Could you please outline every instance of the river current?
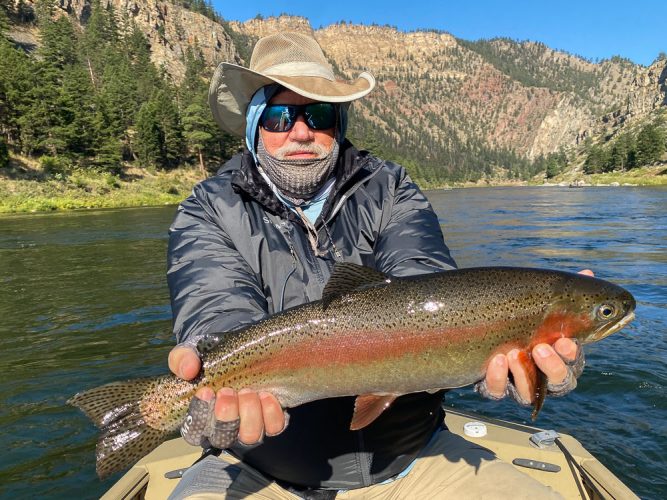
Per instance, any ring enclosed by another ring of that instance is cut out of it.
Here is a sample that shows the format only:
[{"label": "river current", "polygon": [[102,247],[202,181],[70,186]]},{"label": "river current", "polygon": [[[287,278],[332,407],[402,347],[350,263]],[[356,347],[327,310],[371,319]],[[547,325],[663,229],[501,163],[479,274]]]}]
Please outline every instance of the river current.
[{"label": "river current", "polygon": [[[0,217],[0,339],[2,343],[0,394],[0,497],[94,498],[100,496],[120,475],[100,483],[94,472],[96,429],[79,411],[64,404],[75,392],[111,381],[166,372],[166,356],[173,344],[165,269],[167,229],[176,207],[151,208],[10,216]],[[586,348],[587,366],[576,391],[561,399],[549,398],[536,425],[570,433],[643,498],[659,499],[667,495],[666,465],[667,426],[667,188],[538,188],[462,189],[427,192],[440,219],[447,243],[460,267],[495,265],[541,267],[575,271],[589,267],[600,277],[627,287],[638,300],[635,322],[621,332]],[[483,401],[468,388],[449,392],[445,404],[508,420],[528,423],[530,412],[510,402]]]}]

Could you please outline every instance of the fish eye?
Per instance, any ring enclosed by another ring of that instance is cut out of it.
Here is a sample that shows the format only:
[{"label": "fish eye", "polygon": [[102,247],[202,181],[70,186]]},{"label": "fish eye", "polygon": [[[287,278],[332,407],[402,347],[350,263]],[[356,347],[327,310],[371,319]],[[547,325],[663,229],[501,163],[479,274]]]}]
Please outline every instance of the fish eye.
[{"label": "fish eye", "polygon": [[596,312],[598,319],[603,320],[608,320],[614,317],[616,313],[616,307],[611,304],[603,304],[598,307]]}]

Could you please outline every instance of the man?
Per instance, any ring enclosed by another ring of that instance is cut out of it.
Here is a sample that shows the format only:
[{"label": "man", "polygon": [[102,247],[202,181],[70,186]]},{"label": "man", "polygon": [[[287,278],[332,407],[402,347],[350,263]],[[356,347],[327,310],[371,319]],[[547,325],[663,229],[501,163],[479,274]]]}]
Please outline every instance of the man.
[{"label": "man", "polygon": [[[192,380],[202,368],[195,343],[207,334],[227,333],[290,307],[320,298],[335,261],[363,264],[393,276],[415,275],[455,268],[432,208],[401,166],[356,150],[345,138],[348,105],[372,91],[376,80],[365,72],[352,82],[337,81],[317,42],[303,34],[283,33],[258,40],[249,68],[221,63],[211,82],[210,101],[215,119],[223,129],[246,138],[246,151],[228,162],[217,175],[199,184],[180,208],[170,231],[168,279],[171,293],[175,333],[179,343],[169,354],[169,369],[181,378]],[[229,448],[225,461],[242,460],[231,476],[225,462],[215,459],[229,496],[262,492],[263,498],[295,498],[290,492],[306,498],[332,498],[339,491],[341,496],[376,495],[402,488],[414,498],[471,492],[516,495],[517,483],[528,496],[552,494],[511,467],[443,430],[442,391],[435,394],[421,393],[400,397],[375,422],[359,432],[348,430],[354,398],[336,398],[313,402],[284,412],[273,394],[243,390],[204,388],[197,393],[182,433],[191,444]],[[526,405],[532,400],[527,377],[514,352],[494,357],[478,392],[497,400],[508,393]],[[541,344],[532,352],[537,364],[548,377],[552,393],[564,393],[573,388],[580,369],[571,367],[569,360],[584,361],[573,342],[561,338],[554,347]],[[200,478],[192,491],[213,491],[217,487]],[[441,475],[436,483],[422,480],[425,473]],[[441,449],[459,455],[459,459],[443,459]],[[482,486],[467,484],[476,474]],[[508,370],[512,372],[514,384],[508,384]],[[488,479],[497,472],[506,479]],[[446,475],[450,485],[439,484]],[[477,467],[464,464],[473,459]]]}]

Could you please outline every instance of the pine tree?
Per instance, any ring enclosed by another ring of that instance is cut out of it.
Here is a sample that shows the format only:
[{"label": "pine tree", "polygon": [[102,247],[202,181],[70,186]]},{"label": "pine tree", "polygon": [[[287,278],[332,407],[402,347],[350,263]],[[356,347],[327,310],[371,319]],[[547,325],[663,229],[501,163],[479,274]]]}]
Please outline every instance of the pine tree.
[{"label": "pine tree", "polygon": [[153,167],[159,164],[162,160],[162,146],[164,139],[158,120],[156,106],[154,102],[150,101],[142,105],[136,117],[136,140],[134,148],[136,152],[141,165],[145,167]]},{"label": "pine tree", "polygon": [[655,124],[646,124],[640,131],[637,137],[636,146],[636,166],[649,165],[659,160],[665,150],[665,140],[660,129]]},{"label": "pine tree", "polygon": [[632,138],[629,134],[625,133],[618,136],[612,145],[607,166],[606,171],[612,171],[616,169],[625,169],[629,167],[630,151],[635,148]]},{"label": "pine tree", "polygon": [[79,62],[77,54],[77,39],[69,18],[61,17],[53,22],[49,20],[42,22],[42,45],[39,52],[42,60],[36,65],[36,74],[35,85],[28,93],[29,104],[19,119],[24,146],[28,153],[44,153],[54,156],[71,153],[83,155],[89,145],[89,132],[88,115],[91,111],[88,102],[92,96],[92,91],[85,73]]},{"label": "pine tree", "polygon": [[[52,130],[59,122],[60,114],[62,110],[58,108],[58,100],[63,81],[63,70],[70,53],[75,53],[71,38],[75,33],[65,33],[65,23],[69,24],[65,17],[57,21],[45,20],[41,22],[42,32],[42,46],[39,51],[40,59],[35,65],[35,84],[28,92],[28,105],[18,120],[21,130],[21,138],[24,152],[28,154],[42,154],[46,153],[52,156],[57,155],[58,151],[64,149],[64,145],[53,137]],[[64,45],[66,40],[71,41],[71,47]],[[57,49],[61,47],[66,49],[61,52]]]},{"label": "pine tree", "polygon": [[216,143],[220,136],[207,104],[208,85],[206,80],[203,76],[207,68],[202,54],[197,48],[193,49],[189,48],[186,53],[185,62],[186,69],[184,79],[179,89],[180,101],[184,108],[181,113],[183,125],[183,133],[188,149],[198,160],[202,176],[206,175],[206,158],[214,155]]},{"label": "pine tree", "polygon": [[169,90],[159,90],[152,99],[157,107],[157,115],[164,140],[162,147],[162,159],[159,166],[163,168],[172,168],[177,166],[182,162],[185,146],[183,136],[183,131],[180,117],[175,102],[175,96]]},{"label": "pine tree", "polygon": [[33,7],[25,2],[25,0],[19,0],[16,4],[16,17],[20,23],[31,23],[35,21],[35,13]]},{"label": "pine tree", "polygon": [[6,34],[9,29],[9,21],[7,13],[4,5],[0,4],[0,41],[6,39]]},{"label": "pine tree", "polygon": [[212,147],[215,136],[214,125],[211,120],[209,110],[199,104],[193,103],[184,110],[183,117],[184,136],[187,142],[189,149],[197,154],[202,176],[206,176],[206,166],[204,156],[204,151]]},{"label": "pine tree", "polygon": [[166,83],[161,79],[159,73],[150,60],[150,46],[147,40],[139,28],[134,25],[131,32],[123,41],[123,49],[129,58],[137,89],[137,102],[138,108],[143,103],[149,100],[157,89],[163,89]]},{"label": "pine tree", "polygon": [[144,166],[152,166],[160,168],[171,168],[176,166],[181,162],[184,146],[180,119],[175,106],[173,97],[165,91],[158,91],[149,101],[142,106],[137,115],[136,122],[136,149],[139,159]]},{"label": "pine tree", "polygon": [[96,132],[100,143],[108,144],[110,141],[119,144],[121,157],[130,160],[134,158],[131,141],[128,132],[134,124],[137,110],[141,106],[138,96],[137,85],[129,59],[121,54],[114,54],[106,59],[106,65],[96,97],[96,107],[98,115],[96,120]]},{"label": "pine tree", "polygon": [[0,135],[0,169],[5,168],[9,166],[9,153],[7,145],[4,138]]},{"label": "pine tree", "polygon": [[561,166],[557,160],[554,156],[550,155],[546,161],[546,169],[545,174],[547,179],[551,179],[559,174],[561,170]]},{"label": "pine tree", "polygon": [[589,174],[601,173],[608,161],[607,156],[605,152],[601,146],[597,145],[590,146],[589,152],[584,164],[584,173]]},{"label": "pine tree", "polygon": [[18,120],[27,105],[29,91],[33,86],[34,74],[32,62],[23,51],[15,48],[4,39],[0,39],[0,135],[5,137],[9,144],[18,144],[20,135],[20,128]]},{"label": "pine tree", "polygon": [[57,105],[61,115],[60,122],[52,131],[55,136],[60,137],[66,149],[58,153],[81,158],[89,157],[94,147],[95,132],[94,121],[95,106],[93,88],[87,70],[80,65],[73,65],[65,70],[63,74],[63,83],[58,100]]}]

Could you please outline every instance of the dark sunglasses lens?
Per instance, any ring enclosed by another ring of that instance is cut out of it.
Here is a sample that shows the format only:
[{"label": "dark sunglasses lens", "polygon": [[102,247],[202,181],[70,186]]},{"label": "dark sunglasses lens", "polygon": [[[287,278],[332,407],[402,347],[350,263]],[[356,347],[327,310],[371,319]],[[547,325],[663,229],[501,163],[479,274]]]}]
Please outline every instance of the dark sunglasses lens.
[{"label": "dark sunglasses lens", "polygon": [[275,132],[284,132],[291,129],[295,120],[296,110],[292,107],[284,105],[274,105],[272,106],[267,106],[263,113],[260,121],[262,127],[268,131]]},{"label": "dark sunglasses lens", "polygon": [[316,103],[305,106],[305,117],[308,124],[312,129],[321,130],[332,128],[335,126],[336,118],[336,112],[335,105],[330,103]]}]

